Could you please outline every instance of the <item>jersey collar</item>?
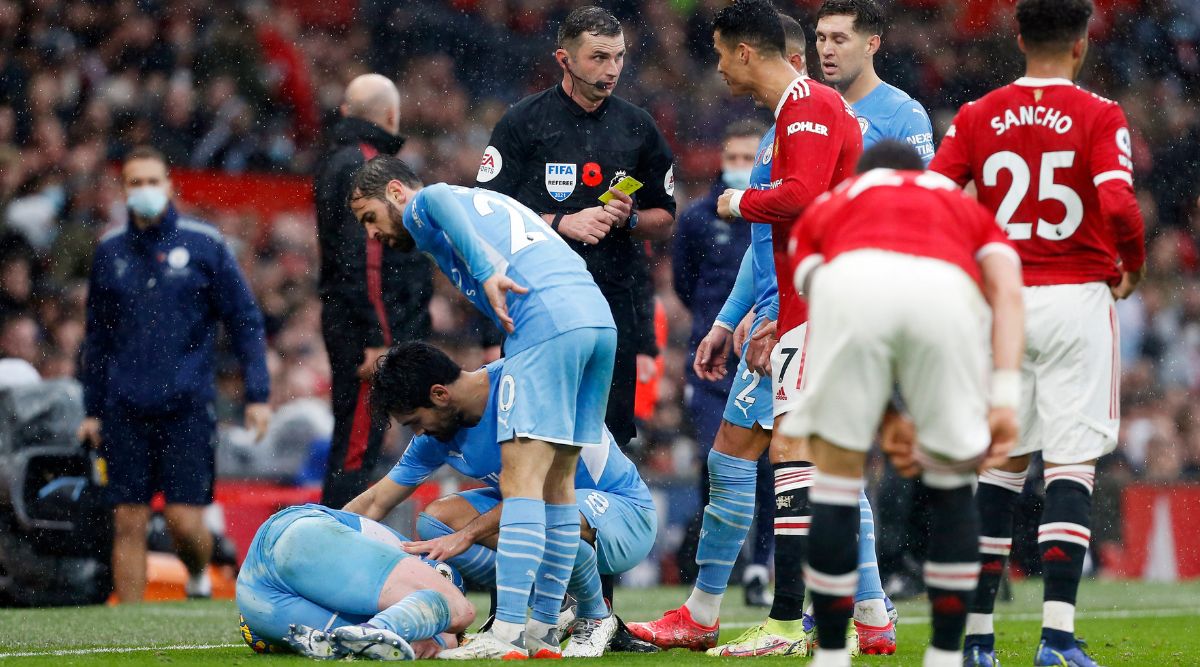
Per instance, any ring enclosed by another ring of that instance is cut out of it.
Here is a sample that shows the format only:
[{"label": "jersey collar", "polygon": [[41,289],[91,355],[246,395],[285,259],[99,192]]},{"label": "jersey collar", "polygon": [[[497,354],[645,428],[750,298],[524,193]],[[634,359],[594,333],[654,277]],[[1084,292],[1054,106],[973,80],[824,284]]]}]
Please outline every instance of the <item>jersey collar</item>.
[{"label": "jersey collar", "polygon": [[806,80],[809,78],[804,75],[799,75],[789,83],[779,101],[774,111],[774,118],[778,118],[784,104],[788,97],[790,92],[799,85],[807,86]]},{"label": "jersey collar", "polygon": [[1021,77],[1014,82],[1014,85],[1029,87],[1044,87],[1057,85],[1074,86],[1074,82],[1065,78],[1047,78]]},{"label": "jersey collar", "polygon": [[567,94],[561,83],[555,85],[556,92],[558,97],[572,114],[578,117],[588,117],[599,118],[603,116],[610,103],[611,96],[603,100],[596,110],[589,112],[584,109]]}]

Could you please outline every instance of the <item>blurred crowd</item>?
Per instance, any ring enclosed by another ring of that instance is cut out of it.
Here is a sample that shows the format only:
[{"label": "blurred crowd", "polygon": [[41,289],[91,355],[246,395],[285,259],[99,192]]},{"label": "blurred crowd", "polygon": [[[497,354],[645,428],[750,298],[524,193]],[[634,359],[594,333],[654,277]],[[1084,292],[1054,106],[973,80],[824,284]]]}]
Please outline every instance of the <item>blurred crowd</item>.
[{"label": "blurred crowd", "polygon": [[[402,93],[401,131],[408,139],[402,154],[430,182],[471,183],[492,127],[509,103],[555,83],[561,73],[552,58],[555,27],[576,2],[565,0],[375,0],[330,2],[322,14],[295,2],[159,0],[0,0],[0,356],[26,359],[46,378],[74,375],[82,334],[87,271],[97,237],[126,218],[113,164],[132,146],[149,143],[164,152],[175,168],[308,174],[349,79],[372,70],[394,77]],[[1150,276],[1135,298],[1121,304],[1124,416],[1120,448],[1108,463],[1116,479],[1200,479],[1200,33],[1200,4],[1192,0],[1101,0],[1083,85],[1121,102],[1133,126],[1139,190],[1147,224]],[[744,100],[730,101],[711,52],[709,20],[724,0],[602,0],[623,22],[629,53],[617,93],[651,111],[677,153],[680,209],[707,191],[717,173],[717,143],[727,122],[763,112]],[[928,108],[940,138],[958,106],[1020,75],[1009,1],[897,0],[876,66],[883,78],[909,92]],[[242,211],[196,208],[184,209],[215,224],[232,243],[267,318],[274,405],[328,396],[329,373],[319,329],[319,303],[315,295],[317,251],[313,218],[295,213],[267,219]],[[634,447],[648,479],[692,477],[698,466],[681,397],[690,317],[672,291],[667,248],[657,247],[652,278],[671,327],[657,409]],[[442,280],[432,307],[437,336],[468,366],[479,361],[473,318],[454,290]],[[223,418],[236,422],[240,387],[233,362],[221,378]],[[780,0],[779,5],[811,29],[812,0]],[[810,45],[810,70],[818,62]]]}]

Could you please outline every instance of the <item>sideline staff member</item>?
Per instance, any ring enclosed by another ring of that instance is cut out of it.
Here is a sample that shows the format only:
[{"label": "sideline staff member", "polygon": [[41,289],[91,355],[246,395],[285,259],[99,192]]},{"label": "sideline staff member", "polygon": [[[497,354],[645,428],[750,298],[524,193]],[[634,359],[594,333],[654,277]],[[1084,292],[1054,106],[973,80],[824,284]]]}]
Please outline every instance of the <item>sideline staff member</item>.
[{"label": "sideline staff member", "polygon": [[[620,24],[610,13],[592,5],[573,10],[559,29],[555,58],[564,73],[560,85],[525,98],[509,109],[495,128],[476,177],[479,186],[509,195],[540,214],[584,260],[610,306],[619,338],[606,422],[618,443],[624,446],[635,434],[633,418],[637,352],[646,352],[644,344],[653,323],[638,316],[636,281],[649,279],[641,240],[666,240],[671,234],[675,211],[672,152],[648,112],[612,94],[624,64],[626,49]],[[600,205],[597,198],[627,175],[645,184],[632,198],[619,193],[608,205]]]},{"label": "sideline staff member", "polygon": [[116,595],[122,603],[141,602],[146,584],[146,531],[152,495],[162,490],[166,501],[164,513],[175,546],[190,575],[186,588],[189,597],[209,597],[212,588],[205,572],[212,553],[212,538],[203,521],[204,507],[212,503],[215,468],[214,368],[218,324],[223,324],[243,371],[246,399],[245,422],[261,439],[270,421],[269,386],[263,317],[226,242],[214,227],[182,216],[171,202],[172,190],[165,160],[157,150],[143,147],[130,151],[120,173],[130,219],[128,226],[103,236],[94,254],[88,291],[86,332],[81,373],[87,417],[80,426],[78,437],[99,448],[106,463],[108,496],[115,506],[112,563]]}]

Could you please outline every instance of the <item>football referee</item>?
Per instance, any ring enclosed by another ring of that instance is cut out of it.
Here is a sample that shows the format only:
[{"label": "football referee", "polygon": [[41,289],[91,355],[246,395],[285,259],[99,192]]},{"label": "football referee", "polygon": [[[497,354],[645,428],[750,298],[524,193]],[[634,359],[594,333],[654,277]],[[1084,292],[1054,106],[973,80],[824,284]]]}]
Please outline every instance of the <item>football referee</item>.
[{"label": "football referee", "polygon": [[[612,94],[624,65],[626,48],[620,23],[606,10],[588,5],[571,12],[559,29],[554,56],[564,75],[559,85],[523,99],[509,109],[495,127],[476,177],[479,186],[509,195],[540,214],[584,260],[610,306],[619,336],[606,422],[619,445],[625,445],[635,436],[634,403],[637,353],[654,353],[651,317],[637,308],[638,282],[649,280],[642,240],[666,240],[671,234],[675,213],[672,151],[648,112]],[[629,175],[644,184],[632,197],[616,192],[609,204],[600,204],[598,197]]]}]

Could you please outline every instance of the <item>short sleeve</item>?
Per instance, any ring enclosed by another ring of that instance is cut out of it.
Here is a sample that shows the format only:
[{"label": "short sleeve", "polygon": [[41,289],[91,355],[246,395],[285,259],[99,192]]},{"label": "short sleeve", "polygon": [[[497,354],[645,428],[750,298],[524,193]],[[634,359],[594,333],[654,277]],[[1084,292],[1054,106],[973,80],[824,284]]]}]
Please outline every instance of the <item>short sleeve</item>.
[{"label": "short sleeve", "polygon": [[1098,187],[1105,182],[1115,180],[1124,182],[1132,186],[1133,178],[1132,141],[1126,118],[1120,107],[1115,104],[1109,104],[1099,118],[1092,134],[1089,167],[1094,184]]},{"label": "short sleeve", "polygon": [[959,110],[929,165],[930,170],[940,173],[954,181],[961,187],[965,185],[972,180],[969,146],[965,135],[969,118],[970,105],[966,105]]},{"label": "short sleeve", "polygon": [[927,167],[935,155],[931,122],[924,108],[916,100],[909,100],[899,109],[896,128],[897,139],[904,141],[916,150]]},{"label": "short sleeve", "polygon": [[406,486],[417,486],[424,482],[429,476],[445,463],[445,452],[428,436],[417,436],[412,439],[401,459],[388,474],[388,478],[395,483]]}]

